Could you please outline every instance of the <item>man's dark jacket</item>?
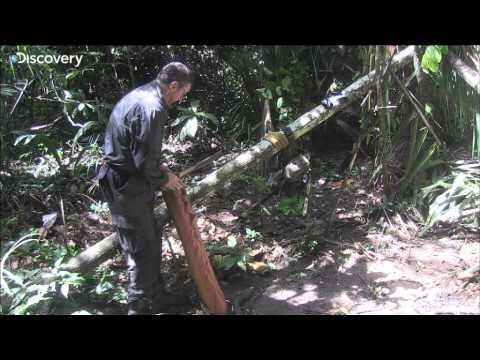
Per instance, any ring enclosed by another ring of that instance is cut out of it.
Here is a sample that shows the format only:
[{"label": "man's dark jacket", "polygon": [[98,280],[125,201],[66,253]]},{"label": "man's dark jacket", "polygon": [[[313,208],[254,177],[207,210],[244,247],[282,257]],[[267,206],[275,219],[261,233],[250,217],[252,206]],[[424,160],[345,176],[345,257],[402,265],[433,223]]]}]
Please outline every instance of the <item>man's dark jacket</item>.
[{"label": "man's dark jacket", "polygon": [[110,117],[105,136],[105,161],[108,166],[104,166],[99,173],[100,186],[109,204],[113,224],[123,228],[139,228],[146,218],[151,218],[153,209],[154,192],[158,190],[166,183],[167,174],[160,170],[162,144],[164,127],[168,120],[167,107],[161,94],[158,82],[155,80],[133,90],[123,97],[115,106]]}]

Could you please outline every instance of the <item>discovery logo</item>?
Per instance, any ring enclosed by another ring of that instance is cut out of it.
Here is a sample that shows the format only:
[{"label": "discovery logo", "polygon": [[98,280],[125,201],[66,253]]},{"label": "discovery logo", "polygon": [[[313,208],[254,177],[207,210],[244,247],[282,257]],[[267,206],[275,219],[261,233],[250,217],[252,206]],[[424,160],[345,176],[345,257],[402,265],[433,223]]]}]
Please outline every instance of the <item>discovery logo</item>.
[{"label": "discovery logo", "polygon": [[14,55],[10,55],[10,62],[13,64],[19,63],[23,63],[36,64],[34,63],[43,64],[50,64],[54,63],[56,64],[60,63],[67,64],[74,64],[74,67],[79,67],[83,58],[83,55],[33,55],[25,54],[21,52],[18,52]]}]

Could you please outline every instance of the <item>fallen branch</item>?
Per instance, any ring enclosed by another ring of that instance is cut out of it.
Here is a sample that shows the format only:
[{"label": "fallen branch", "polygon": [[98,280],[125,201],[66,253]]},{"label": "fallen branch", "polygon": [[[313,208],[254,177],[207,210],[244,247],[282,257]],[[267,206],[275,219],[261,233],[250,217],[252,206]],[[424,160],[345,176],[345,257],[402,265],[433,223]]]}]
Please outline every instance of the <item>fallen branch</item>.
[{"label": "fallen branch", "polygon": [[[311,167],[309,166],[308,172],[308,176],[307,181],[305,195],[304,204],[303,208],[302,215],[305,219],[305,217],[309,218],[310,217],[308,212],[309,206],[310,197],[311,193],[311,189],[312,177]],[[310,155],[309,153],[309,157],[310,159]]]},{"label": "fallen branch", "polygon": [[52,123],[47,124],[43,125],[33,126],[28,129],[28,130],[33,131],[41,130],[47,128],[54,126],[56,123],[62,119],[62,114],[61,112],[60,116],[56,117],[52,122]]},{"label": "fallen branch", "polygon": [[21,90],[19,95],[14,105],[11,110],[9,115],[12,116],[12,115],[21,99],[24,93],[27,88],[33,81],[33,80],[29,81],[25,81],[25,84],[22,90]]},{"label": "fallen branch", "polygon": [[[357,99],[361,99],[374,83],[377,71],[374,70],[356,81],[339,93],[328,98],[328,107],[322,104],[301,116],[295,121],[287,126],[284,130],[290,142],[294,141],[307,133],[317,126],[348,106]],[[231,180],[239,175],[251,166],[262,160],[268,159],[281,150],[266,139],[262,139],[255,145],[215,171],[208,175],[201,181],[188,189],[187,193],[192,204],[223,186],[224,183]],[[115,232],[64,264],[60,269],[75,272],[83,272],[94,268],[111,257],[118,245],[118,238]],[[393,70],[403,67],[412,58],[414,51],[414,46],[409,46],[394,57],[391,64]],[[155,208],[154,212],[158,221],[164,224],[167,220],[166,206],[163,204]]]},{"label": "fallen branch", "polygon": [[186,176],[193,172],[205,167],[222,156],[223,152],[223,150],[221,150],[202,160],[193,166],[181,172],[179,175],[181,178]]},{"label": "fallen branch", "polygon": [[458,275],[458,279],[463,280],[467,280],[474,277],[479,274],[480,270],[480,264],[477,264],[462,272]]},{"label": "fallen branch", "polygon": [[248,214],[250,212],[254,210],[261,204],[270,198],[274,195],[273,192],[270,192],[263,197],[246,210],[245,209],[244,214]]}]

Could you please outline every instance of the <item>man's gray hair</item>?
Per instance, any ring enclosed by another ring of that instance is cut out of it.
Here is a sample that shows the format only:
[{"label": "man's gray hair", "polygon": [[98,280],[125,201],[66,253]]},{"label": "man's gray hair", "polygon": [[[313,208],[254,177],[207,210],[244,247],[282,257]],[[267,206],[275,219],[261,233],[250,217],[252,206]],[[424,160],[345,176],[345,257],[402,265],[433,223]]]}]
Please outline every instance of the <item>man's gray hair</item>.
[{"label": "man's gray hair", "polygon": [[171,82],[175,81],[179,82],[181,86],[185,86],[187,84],[193,84],[194,77],[192,71],[187,66],[182,63],[178,62],[171,62],[163,67],[159,73],[157,79],[161,84],[166,85],[170,84]]}]

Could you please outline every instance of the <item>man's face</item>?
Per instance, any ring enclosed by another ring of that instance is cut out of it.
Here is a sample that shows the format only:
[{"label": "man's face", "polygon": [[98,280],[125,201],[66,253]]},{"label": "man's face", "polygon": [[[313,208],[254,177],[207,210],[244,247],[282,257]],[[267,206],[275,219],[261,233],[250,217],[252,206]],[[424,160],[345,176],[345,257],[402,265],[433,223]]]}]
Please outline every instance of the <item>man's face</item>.
[{"label": "man's face", "polygon": [[180,84],[176,81],[173,82],[168,85],[168,92],[166,97],[167,103],[170,107],[171,106],[176,103],[179,102],[183,101],[188,93],[191,89],[191,84],[187,84],[181,88]]}]

